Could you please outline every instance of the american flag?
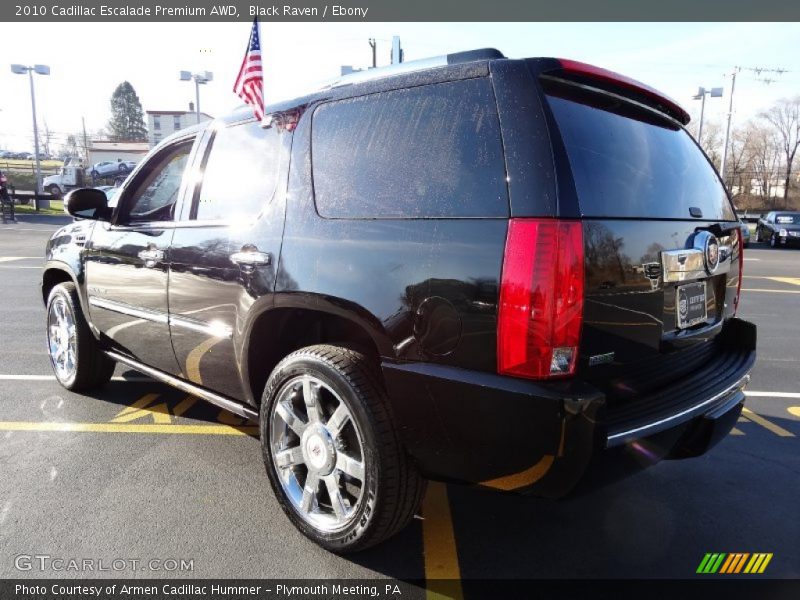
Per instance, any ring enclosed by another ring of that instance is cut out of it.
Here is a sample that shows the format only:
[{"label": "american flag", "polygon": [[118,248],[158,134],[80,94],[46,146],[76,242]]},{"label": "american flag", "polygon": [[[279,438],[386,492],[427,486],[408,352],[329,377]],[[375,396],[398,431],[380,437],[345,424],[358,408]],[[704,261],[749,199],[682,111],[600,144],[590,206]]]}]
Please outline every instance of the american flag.
[{"label": "american flag", "polygon": [[260,120],[264,117],[263,82],[263,74],[261,58],[261,50],[259,36],[258,18],[254,18],[247,50],[234,86],[233,91],[244,100],[244,102],[252,106],[256,117]]}]

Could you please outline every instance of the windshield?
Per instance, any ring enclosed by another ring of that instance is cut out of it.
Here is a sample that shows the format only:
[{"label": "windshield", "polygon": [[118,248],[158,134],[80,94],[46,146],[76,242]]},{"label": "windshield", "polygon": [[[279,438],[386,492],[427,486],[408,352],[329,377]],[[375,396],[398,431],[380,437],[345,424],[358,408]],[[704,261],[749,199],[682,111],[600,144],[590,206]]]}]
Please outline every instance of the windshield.
[{"label": "windshield", "polygon": [[699,209],[705,219],[735,221],[736,217],[723,186],[712,166],[687,132],[672,122],[620,100],[570,89],[566,86],[550,84],[547,97],[565,146],[577,190],[581,211],[583,216],[690,219]]}]

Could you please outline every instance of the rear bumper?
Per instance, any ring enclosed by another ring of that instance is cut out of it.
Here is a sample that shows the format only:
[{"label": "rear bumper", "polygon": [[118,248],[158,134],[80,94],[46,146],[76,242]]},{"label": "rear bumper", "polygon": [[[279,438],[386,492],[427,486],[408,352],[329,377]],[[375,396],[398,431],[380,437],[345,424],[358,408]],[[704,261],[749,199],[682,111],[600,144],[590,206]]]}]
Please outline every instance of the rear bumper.
[{"label": "rear bumper", "polygon": [[737,319],[731,319],[714,342],[719,348],[708,362],[676,383],[625,403],[609,402],[604,393],[579,380],[541,383],[425,363],[402,364],[384,363],[383,368],[388,392],[405,447],[429,478],[475,483],[496,489],[526,491],[554,498],[572,491],[583,478],[598,483],[665,458],[684,458],[701,455],[726,436],[735,423],[744,403],[744,388],[755,360],[756,326]]}]

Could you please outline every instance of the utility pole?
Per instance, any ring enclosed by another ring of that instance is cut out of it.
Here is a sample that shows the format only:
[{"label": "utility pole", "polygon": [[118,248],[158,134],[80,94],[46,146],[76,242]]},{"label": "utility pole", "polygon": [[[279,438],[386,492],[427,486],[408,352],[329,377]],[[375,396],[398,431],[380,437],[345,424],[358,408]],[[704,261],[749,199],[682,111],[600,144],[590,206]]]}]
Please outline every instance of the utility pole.
[{"label": "utility pole", "polygon": [[726,180],[725,169],[729,142],[731,125],[733,110],[733,102],[735,87],[736,75],[742,69],[736,66],[731,74],[731,87],[729,101],[726,130],[724,139],[723,150],[721,161],[720,174],[725,185]]},{"label": "utility pole", "polygon": [[377,46],[376,41],[374,38],[370,38],[368,41],[372,51],[372,68],[376,68],[377,64],[376,59]]},{"label": "utility pole", "polygon": [[85,123],[85,119],[82,115],[82,126],[83,148],[83,155],[84,167],[88,166],[88,143],[86,130]]},{"label": "utility pole", "polygon": [[[760,77],[762,73],[773,73],[780,75],[787,71],[781,68],[745,67],[735,66],[731,74],[731,91],[729,101],[726,130],[724,141],[720,172],[724,184],[725,180],[725,170],[728,146],[729,146],[731,125],[733,110],[733,102],[736,78],[737,74],[742,71],[749,71]],[[775,80],[766,79],[757,79],[755,80],[768,84]]]},{"label": "utility pole", "polygon": [[392,40],[391,59],[391,64],[393,65],[402,63],[404,60],[404,51],[402,50],[400,38],[399,36],[393,36]]}]

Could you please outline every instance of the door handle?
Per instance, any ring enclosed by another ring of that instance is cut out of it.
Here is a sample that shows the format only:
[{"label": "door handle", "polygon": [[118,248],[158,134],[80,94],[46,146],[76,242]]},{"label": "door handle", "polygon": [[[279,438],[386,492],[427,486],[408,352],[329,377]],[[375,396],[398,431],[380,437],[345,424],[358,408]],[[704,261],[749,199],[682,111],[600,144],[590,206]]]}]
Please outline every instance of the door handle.
[{"label": "door handle", "polygon": [[257,251],[243,251],[230,254],[230,260],[234,263],[240,266],[249,266],[253,267],[258,266],[265,266],[270,264],[271,258],[268,253]]},{"label": "door handle", "polygon": [[164,251],[156,249],[146,249],[148,250],[143,250],[138,253],[139,258],[144,261],[144,266],[148,268],[154,267],[158,262],[163,261],[165,255]]}]

